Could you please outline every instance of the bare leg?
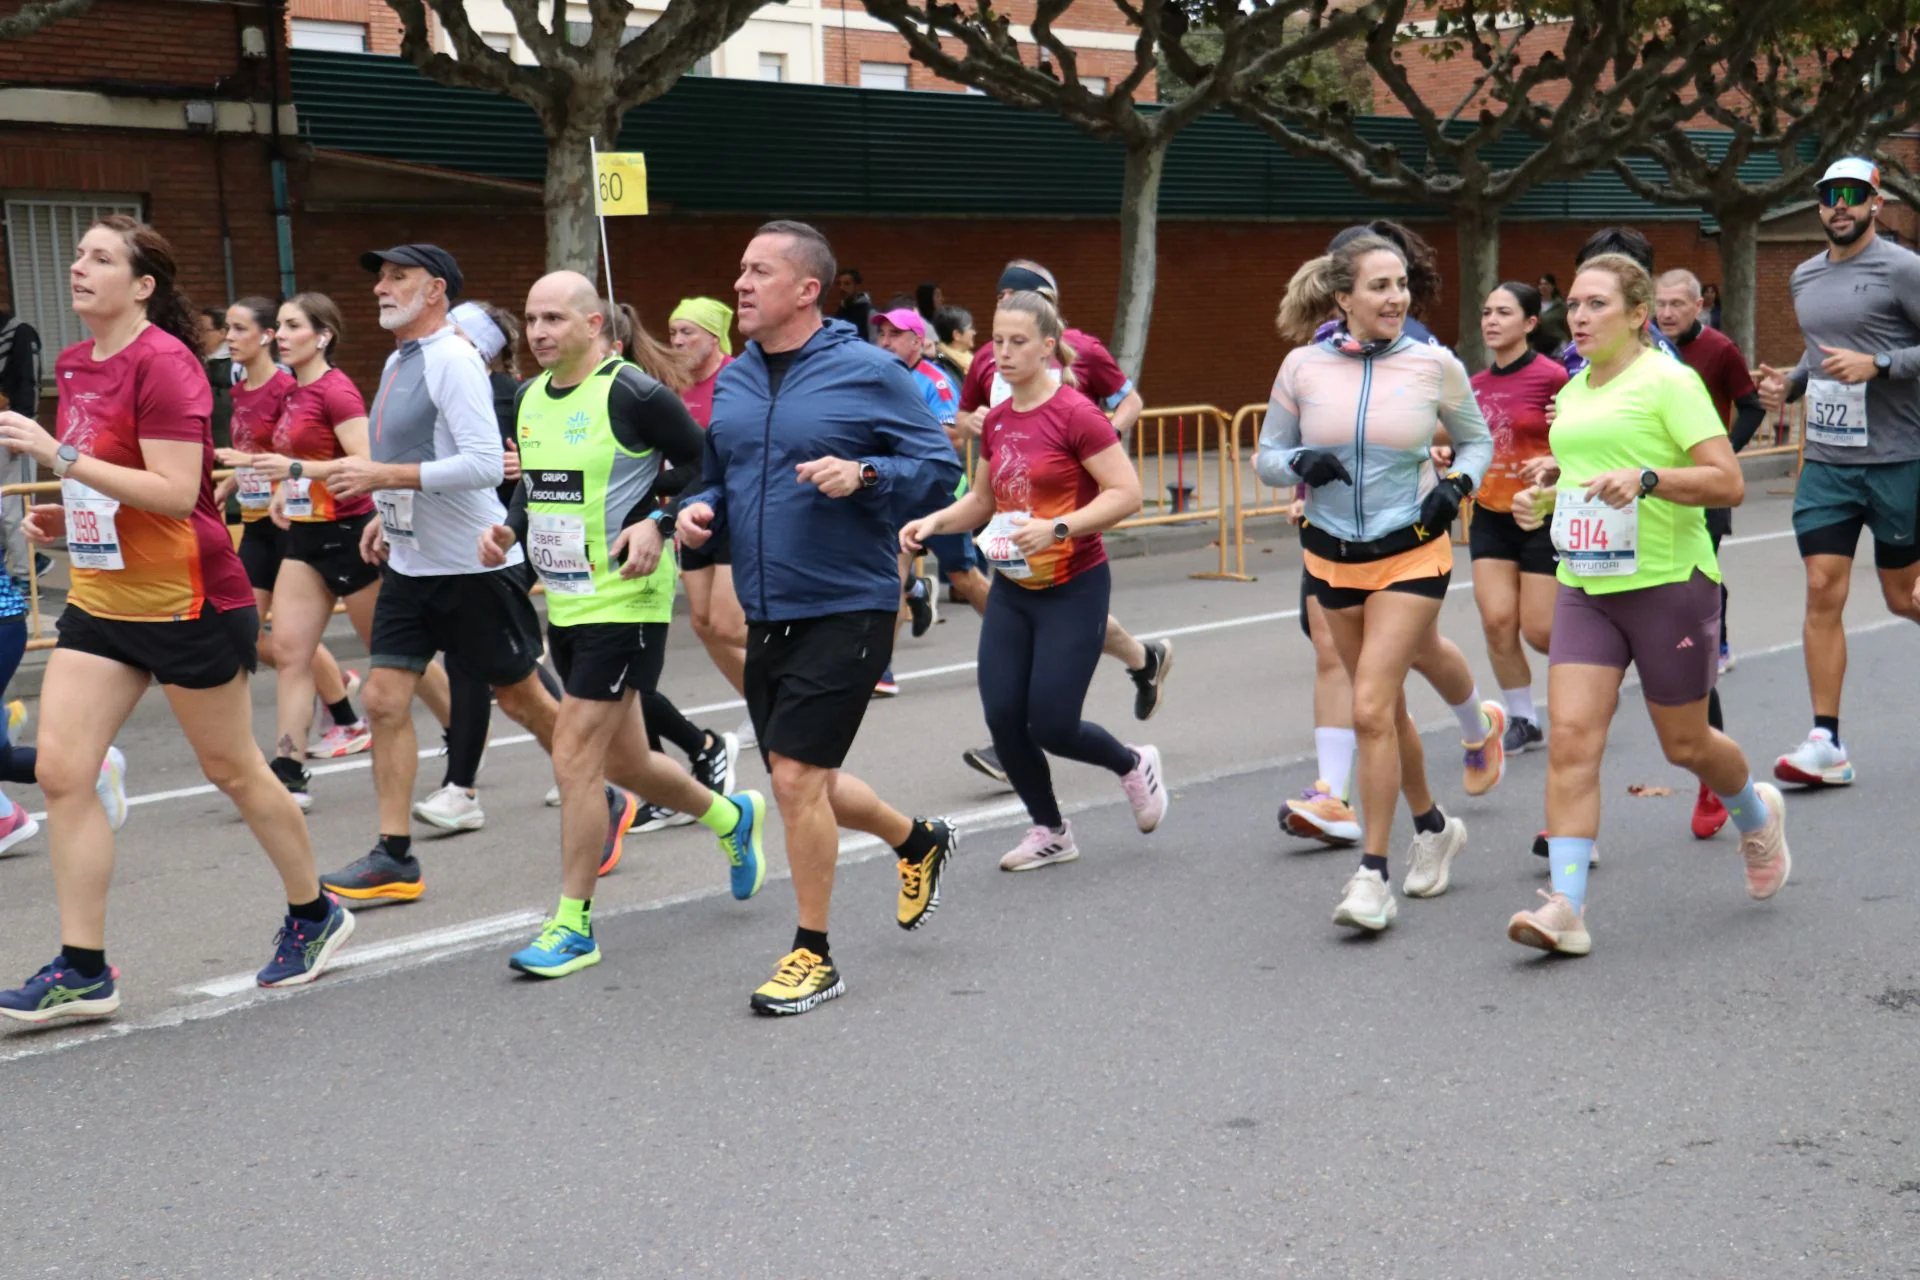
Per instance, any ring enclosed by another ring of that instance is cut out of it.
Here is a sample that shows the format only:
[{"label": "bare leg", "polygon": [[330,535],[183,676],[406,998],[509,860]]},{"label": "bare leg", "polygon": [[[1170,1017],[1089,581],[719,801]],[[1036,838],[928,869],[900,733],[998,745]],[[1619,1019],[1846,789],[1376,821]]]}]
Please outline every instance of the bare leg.
[{"label": "bare leg", "polygon": [[104,658],[58,648],[50,655],[41,692],[37,777],[47,801],[49,847],[63,944],[94,950],[104,949],[108,889],[114,865],[114,837],[95,791],[102,758],[149,683],[148,674]]},{"label": "bare leg", "polygon": [[797,902],[799,927],[820,932],[827,932],[838,853],[838,827],[830,794],[833,772],[775,753],[771,755],[773,795],[784,824],[788,857]]},{"label": "bare leg", "polygon": [[1549,769],[1546,802],[1547,831],[1556,837],[1596,838],[1601,814],[1600,769],[1609,727],[1616,709],[1624,671],[1607,666],[1561,663],[1549,667],[1548,684],[1553,716],[1553,733],[1549,740]]},{"label": "bare leg", "polygon": [[686,572],[681,579],[686,586],[692,624],[715,666],[736,692],[743,692],[746,634],[746,622],[734,589],[731,567],[725,564]]},{"label": "bare leg", "polygon": [[373,739],[373,769],[379,808],[379,833],[383,835],[408,835],[411,831],[411,804],[418,763],[416,738],[411,711],[415,688],[420,678],[418,673],[397,668],[375,666],[370,673],[363,691]]},{"label": "bare leg", "polygon": [[1123,628],[1117,619],[1109,616],[1102,650],[1104,654],[1118,659],[1131,671],[1140,670],[1147,665],[1148,659],[1144,646]]},{"label": "bare leg", "polygon": [[1817,555],[1806,558],[1807,594],[1803,633],[1803,647],[1814,716],[1839,716],[1848,657],[1844,625],[1844,610],[1850,589],[1851,557]]}]

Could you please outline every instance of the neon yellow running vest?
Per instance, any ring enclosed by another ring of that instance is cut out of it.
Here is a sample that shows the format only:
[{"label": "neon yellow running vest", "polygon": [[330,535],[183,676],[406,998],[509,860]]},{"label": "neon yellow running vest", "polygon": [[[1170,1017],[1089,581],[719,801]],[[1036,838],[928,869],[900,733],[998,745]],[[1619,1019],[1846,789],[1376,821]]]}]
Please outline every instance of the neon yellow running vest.
[{"label": "neon yellow running vest", "polygon": [[622,362],[611,359],[560,398],[549,394],[550,374],[542,373],[520,398],[516,424],[528,502],[527,556],[546,588],[549,619],[555,625],[670,622],[678,571],[671,547],[663,550],[658,567],[645,578],[623,579],[607,553],[626,516],[652,490],[660,468],[657,451],[629,452],[615,437],[607,404]]}]

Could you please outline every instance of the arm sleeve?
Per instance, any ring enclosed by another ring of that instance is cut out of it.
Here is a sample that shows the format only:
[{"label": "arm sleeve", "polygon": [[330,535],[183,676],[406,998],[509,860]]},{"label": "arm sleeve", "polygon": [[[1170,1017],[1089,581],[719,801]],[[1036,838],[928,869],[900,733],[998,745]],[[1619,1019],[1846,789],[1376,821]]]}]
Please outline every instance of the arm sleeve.
[{"label": "arm sleeve", "polygon": [[914,385],[916,380],[897,359],[882,366],[867,387],[871,428],[880,452],[858,460],[875,468],[879,482],[866,493],[874,500],[894,504],[898,511],[928,509],[945,504],[960,480],[960,465],[947,438]]},{"label": "arm sleeve", "polygon": [[1098,338],[1078,332],[1072,344],[1075,354],[1073,371],[1083,393],[1105,410],[1111,412],[1135,389],[1133,383],[1120,368],[1107,347]]},{"label": "arm sleeve", "polygon": [[1260,437],[1256,457],[1256,469],[1262,481],[1273,488],[1300,483],[1300,477],[1292,468],[1292,458],[1301,446],[1299,410],[1293,383],[1296,355],[1291,353],[1278,370]]},{"label": "arm sleeve", "polygon": [[1472,389],[1469,377],[1463,364],[1449,352],[1437,348],[1443,363],[1443,374],[1438,416],[1447,431],[1454,450],[1453,471],[1469,474],[1476,490],[1493,460],[1494,447],[1490,431]]},{"label": "arm sleeve", "polygon": [[524,479],[512,487],[505,523],[512,530],[517,541],[522,544],[526,543],[528,520],[527,491]]},{"label": "arm sleeve", "polygon": [[459,353],[444,350],[444,342],[430,348],[424,371],[426,389],[455,444],[455,455],[419,463],[419,487],[425,492],[446,492],[497,488],[503,481],[503,445],[488,378],[471,348],[465,348],[472,360],[462,360]]},{"label": "arm sleeve", "polygon": [[190,354],[180,351],[177,359],[153,358],[141,365],[135,392],[136,431],[139,439],[203,442],[210,438],[213,398],[210,383]]},{"label": "arm sleeve", "polygon": [[[648,499],[635,509],[645,515],[653,499],[677,495],[696,481],[696,464],[700,463],[706,439],[682,401],[671,390],[636,367],[624,364],[616,373],[608,405],[610,421],[616,440],[632,454],[656,450],[667,465],[661,469]],[[631,524],[636,515],[630,511],[622,525]]]},{"label": "arm sleeve", "polygon": [[1754,389],[1735,401],[1734,421],[1729,433],[1732,446],[1736,452],[1744,448],[1752,439],[1764,419],[1766,412],[1759,399],[1758,392]]}]

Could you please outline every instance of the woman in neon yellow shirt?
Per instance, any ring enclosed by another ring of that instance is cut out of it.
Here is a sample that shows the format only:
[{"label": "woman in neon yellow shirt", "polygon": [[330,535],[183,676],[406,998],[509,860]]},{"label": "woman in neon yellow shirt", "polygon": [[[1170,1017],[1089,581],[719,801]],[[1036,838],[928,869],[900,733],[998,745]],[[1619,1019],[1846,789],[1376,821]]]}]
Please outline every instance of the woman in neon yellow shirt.
[{"label": "woman in neon yellow shirt", "polygon": [[1749,894],[1768,899],[1786,882],[1790,869],[1781,794],[1770,784],[1755,785],[1740,747],[1708,723],[1707,702],[1717,674],[1720,572],[1705,523],[1705,508],[1739,506],[1745,485],[1724,426],[1697,374],[1683,364],[1650,353],[1644,337],[1653,288],[1646,270],[1622,254],[1589,259],[1570,289],[1566,305],[1574,343],[1589,365],[1561,390],[1549,439],[1553,455],[1534,471],[1559,470],[1553,524],[1560,585],[1550,648],[1549,699],[1553,714],[1546,807],[1552,888],[1543,905],[1512,917],[1508,938],[1544,950],[1584,956],[1592,944],[1583,919],[1586,879],[1600,817],[1600,764],[1626,666],[1635,665],[1666,758],[1696,774],[1724,802],[1740,832]]}]

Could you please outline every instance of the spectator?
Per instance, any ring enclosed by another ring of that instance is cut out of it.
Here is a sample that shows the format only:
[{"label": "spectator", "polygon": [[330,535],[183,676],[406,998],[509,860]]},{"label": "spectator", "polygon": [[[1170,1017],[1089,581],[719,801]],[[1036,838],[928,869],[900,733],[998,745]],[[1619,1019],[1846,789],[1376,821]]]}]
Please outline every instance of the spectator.
[{"label": "spectator", "polygon": [[858,268],[846,267],[840,270],[836,280],[839,297],[839,305],[834,317],[853,325],[861,340],[872,341],[871,319],[874,308],[870,297],[864,288],[863,278]]},{"label": "spectator", "polygon": [[[11,410],[30,418],[35,417],[42,372],[40,356],[43,344],[36,330],[20,318],[0,308],[0,410]],[[26,510],[25,497],[10,497],[0,504],[0,529],[4,534],[6,575],[21,580],[27,579],[29,548],[20,526]],[[25,455],[0,450],[0,483],[30,482],[35,478],[33,462]]]},{"label": "spectator", "polygon": [[1707,283],[1702,286],[1702,311],[1700,317],[1701,322],[1707,326],[1716,330],[1722,330],[1722,309],[1720,291],[1717,284]]},{"label": "spectator", "polygon": [[972,362],[976,339],[973,317],[963,308],[942,305],[935,313],[933,321],[936,340],[934,362],[958,382],[963,383]]},{"label": "spectator", "polygon": [[915,308],[927,324],[932,325],[938,312],[945,304],[944,292],[937,283],[928,281],[920,284],[916,292]]},{"label": "spectator", "polygon": [[1542,305],[1538,323],[1529,336],[1529,343],[1536,352],[1548,355],[1556,355],[1571,338],[1567,322],[1564,299],[1553,273],[1545,273],[1540,277],[1537,287],[1542,299]]},{"label": "spectator", "polygon": [[232,412],[231,389],[237,372],[244,378],[244,372],[235,369],[225,337],[226,315],[225,310],[209,307],[200,310],[195,316],[197,354],[201,357],[213,394],[211,429],[215,448],[232,448],[231,421]]}]

